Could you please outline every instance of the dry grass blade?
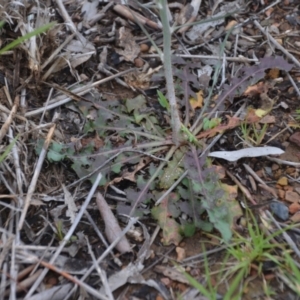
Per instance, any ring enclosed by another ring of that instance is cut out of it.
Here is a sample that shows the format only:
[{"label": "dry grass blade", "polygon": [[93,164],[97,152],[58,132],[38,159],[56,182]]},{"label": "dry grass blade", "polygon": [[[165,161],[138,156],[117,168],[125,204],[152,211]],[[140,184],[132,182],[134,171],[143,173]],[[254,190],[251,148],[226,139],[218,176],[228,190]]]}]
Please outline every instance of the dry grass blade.
[{"label": "dry grass blade", "polygon": [[[107,82],[111,80],[124,75],[130,72],[132,72],[136,69],[129,69],[114,75],[110,76],[98,81],[91,83],[92,84],[87,84],[82,87],[77,88],[72,91],[73,94],[76,94],[80,96],[85,94],[92,90],[92,88]],[[69,97],[65,98],[64,96],[60,96],[55,99],[52,100],[56,102],[45,107],[39,108],[35,110],[28,112],[25,113],[25,117],[35,116],[36,115],[63,105],[71,101],[73,99]]]},{"label": "dry grass blade", "polygon": [[0,142],[1,144],[2,140],[5,136],[8,130],[9,126],[10,126],[17,111],[19,106],[19,98],[18,96],[15,98],[15,102],[10,112],[10,113],[5,122],[2,126],[0,130]]},{"label": "dry grass blade", "polygon": [[[27,211],[30,205],[30,202],[36,187],[37,182],[46,156],[47,152],[49,146],[57,124],[53,123],[55,124],[51,127],[49,131],[38,160],[35,171],[28,189],[26,197],[24,202],[23,209],[18,226],[18,229],[21,230],[26,217]],[[53,118],[54,122],[58,117],[59,115],[56,113]]]},{"label": "dry grass blade", "polygon": [[[65,236],[59,247],[57,249],[49,262],[52,265],[55,261],[61,252],[62,250],[68,242],[75,230],[84,213],[94,194],[102,177],[101,173],[99,173],[87,197],[85,201],[82,205],[80,210],[77,215],[75,220],[71,227]],[[39,278],[31,288],[24,299],[28,299],[34,292],[43,280],[48,271],[47,269],[44,269],[40,277]]]},{"label": "dry grass blade", "polygon": [[[104,259],[113,249],[119,242],[123,237],[132,227],[137,221],[137,218],[130,218],[130,220],[127,225],[122,232],[121,235],[119,235],[117,239],[114,240],[114,241],[97,260],[97,264],[100,264]],[[81,279],[80,281],[84,282],[84,281],[91,273],[94,269],[95,267],[93,264]],[[67,300],[73,294],[76,289],[76,287],[74,287],[66,298]]]}]

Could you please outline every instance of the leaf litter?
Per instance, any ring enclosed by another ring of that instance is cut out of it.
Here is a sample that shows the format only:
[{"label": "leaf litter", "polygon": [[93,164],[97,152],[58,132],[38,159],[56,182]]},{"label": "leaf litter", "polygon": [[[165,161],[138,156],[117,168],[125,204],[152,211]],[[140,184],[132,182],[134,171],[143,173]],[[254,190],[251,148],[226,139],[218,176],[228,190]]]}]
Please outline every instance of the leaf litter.
[{"label": "leaf litter", "polygon": [[[248,233],[242,225],[243,211],[238,202],[241,198],[251,199],[253,207],[277,195],[269,209],[274,213],[274,203],[294,202],[284,211],[287,221],[299,222],[298,170],[297,141],[295,136],[288,145],[292,121],[297,121],[298,78],[297,62],[299,41],[295,33],[299,25],[288,13],[292,2],[264,1],[246,6],[239,1],[217,2],[211,7],[204,1],[193,1],[184,5],[170,3],[170,15],[179,25],[187,22],[189,26],[177,28],[172,43],[172,62],[178,107],[186,140],[178,148],[173,148],[170,114],[163,70],[156,50],[163,50],[160,21],[155,10],[143,4],[131,3],[129,7],[118,4],[83,1],[76,3],[57,0],[51,4],[25,6],[7,1],[1,7],[0,12],[6,23],[2,29],[3,44],[54,20],[59,24],[2,54],[0,61],[1,106],[2,116],[1,174],[2,188],[1,212],[3,252],[0,262],[3,273],[1,286],[6,287],[1,299],[21,297],[25,299],[60,297],[85,297],[82,291],[99,299],[133,296],[139,298],[145,285],[150,287],[152,297],[170,298],[170,289],[188,295],[190,281],[182,279],[182,269],[172,271],[175,252],[160,265],[147,272],[159,271],[167,278],[149,279],[143,273],[145,266],[163,257],[169,244],[178,245],[190,258],[202,251],[204,245],[211,244],[216,236],[227,244],[237,232]],[[144,239],[124,236],[137,215],[140,219]],[[198,262],[186,269],[200,282],[199,271],[205,267]],[[8,278],[17,278],[29,266],[34,275],[27,274],[28,281],[13,281]],[[201,236],[196,247],[188,248],[199,231]],[[99,211],[92,198],[97,188]],[[48,273],[40,267],[34,267],[37,262],[53,272]],[[256,217],[267,217],[261,207]],[[251,295],[251,289],[243,293],[245,297]],[[249,163],[247,169],[238,160]],[[132,262],[127,262],[126,253],[130,255]],[[178,282],[185,283],[185,288],[177,286]],[[270,283],[277,293],[281,293],[274,284]],[[42,281],[49,287],[48,291],[41,285]],[[126,285],[131,288],[115,292]],[[59,206],[64,198],[67,205]],[[220,163],[226,171],[221,174]],[[82,276],[78,281],[72,274]],[[97,274],[103,283],[94,279]],[[192,24],[201,19],[201,24]],[[30,20],[21,16],[32,16]],[[280,180],[284,174],[287,180]],[[44,208],[46,203],[49,215]]]}]

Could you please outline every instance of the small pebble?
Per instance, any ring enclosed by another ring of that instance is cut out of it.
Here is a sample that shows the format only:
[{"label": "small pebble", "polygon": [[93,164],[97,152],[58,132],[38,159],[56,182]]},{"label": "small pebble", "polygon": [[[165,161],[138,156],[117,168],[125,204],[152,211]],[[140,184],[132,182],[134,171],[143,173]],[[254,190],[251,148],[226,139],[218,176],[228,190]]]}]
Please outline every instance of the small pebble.
[{"label": "small pebble", "polygon": [[299,202],[300,200],[300,195],[297,193],[290,190],[288,190],[287,192],[286,190],[285,196],[285,200],[289,202]]},{"label": "small pebble", "polygon": [[300,193],[300,187],[295,187],[294,189],[299,195]]},{"label": "small pebble", "polygon": [[289,210],[287,206],[280,202],[274,202],[270,204],[270,208],[272,212],[275,216],[279,218],[283,221],[285,221],[289,219]]},{"label": "small pebble", "polygon": [[296,132],[290,136],[289,140],[298,146],[300,146],[300,132]]},{"label": "small pebble", "polygon": [[291,221],[295,223],[299,223],[300,219],[300,212],[296,213],[290,218]]},{"label": "small pebble", "polygon": [[300,204],[295,202],[296,203],[292,203],[289,207],[289,211],[291,214],[295,214],[296,212],[300,211]]},{"label": "small pebble", "polygon": [[285,197],[285,191],[280,189],[278,189],[277,192],[280,199],[284,199]]},{"label": "small pebble", "polygon": [[150,49],[149,45],[145,44],[140,44],[140,51],[142,52],[146,52]]},{"label": "small pebble", "polygon": [[144,61],[139,57],[138,57],[136,58],[135,58],[134,62],[136,67],[140,68],[141,67],[144,65]]}]

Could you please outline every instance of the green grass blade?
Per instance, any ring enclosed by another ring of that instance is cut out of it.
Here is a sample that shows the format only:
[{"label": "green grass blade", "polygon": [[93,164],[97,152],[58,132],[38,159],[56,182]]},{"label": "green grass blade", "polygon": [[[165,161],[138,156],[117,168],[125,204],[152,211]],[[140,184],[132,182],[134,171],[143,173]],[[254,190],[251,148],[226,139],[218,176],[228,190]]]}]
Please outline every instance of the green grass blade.
[{"label": "green grass blade", "polygon": [[211,299],[215,299],[216,298],[212,298],[212,296],[210,292],[200,283],[195,279],[193,277],[186,273],[184,273],[184,274],[191,285],[198,290],[206,297],[211,300]]},{"label": "green grass blade", "polygon": [[[44,25],[37,29],[25,35],[18,38],[7,45],[1,49],[0,50],[0,55],[9,50],[15,47],[20,44],[26,40],[30,39],[30,38],[39,34],[45,32],[55,25],[57,23],[53,22],[45,25]],[[2,22],[1,21],[0,26],[2,25],[3,26]]]},{"label": "green grass blade", "polygon": [[18,134],[14,139],[8,146],[5,150],[3,154],[0,157],[0,163],[3,162],[8,155],[15,144],[19,136]]}]

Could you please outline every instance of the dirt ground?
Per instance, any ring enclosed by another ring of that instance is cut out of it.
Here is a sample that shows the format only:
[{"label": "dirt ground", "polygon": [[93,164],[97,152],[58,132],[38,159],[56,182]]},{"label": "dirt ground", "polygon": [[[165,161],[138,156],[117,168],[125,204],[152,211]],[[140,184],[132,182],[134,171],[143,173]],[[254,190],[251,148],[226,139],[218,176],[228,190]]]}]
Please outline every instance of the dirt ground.
[{"label": "dirt ground", "polygon": [[[299,266],[300,176],[300,101],[300,19],[299,0],[271,1],[185,1],[153,2],[80,0],[58,0],[16,1],[0,0],[1,21],[0,52],[0,183],[0,264],[1,270],[0,299],[183,299],[299,299]],[[172,29],[170,56],[182,137],[179,144],[175,143],[171,108],[168,101],[169,93],[162,53],[166,44],[159,5],[167,4]]]}]

